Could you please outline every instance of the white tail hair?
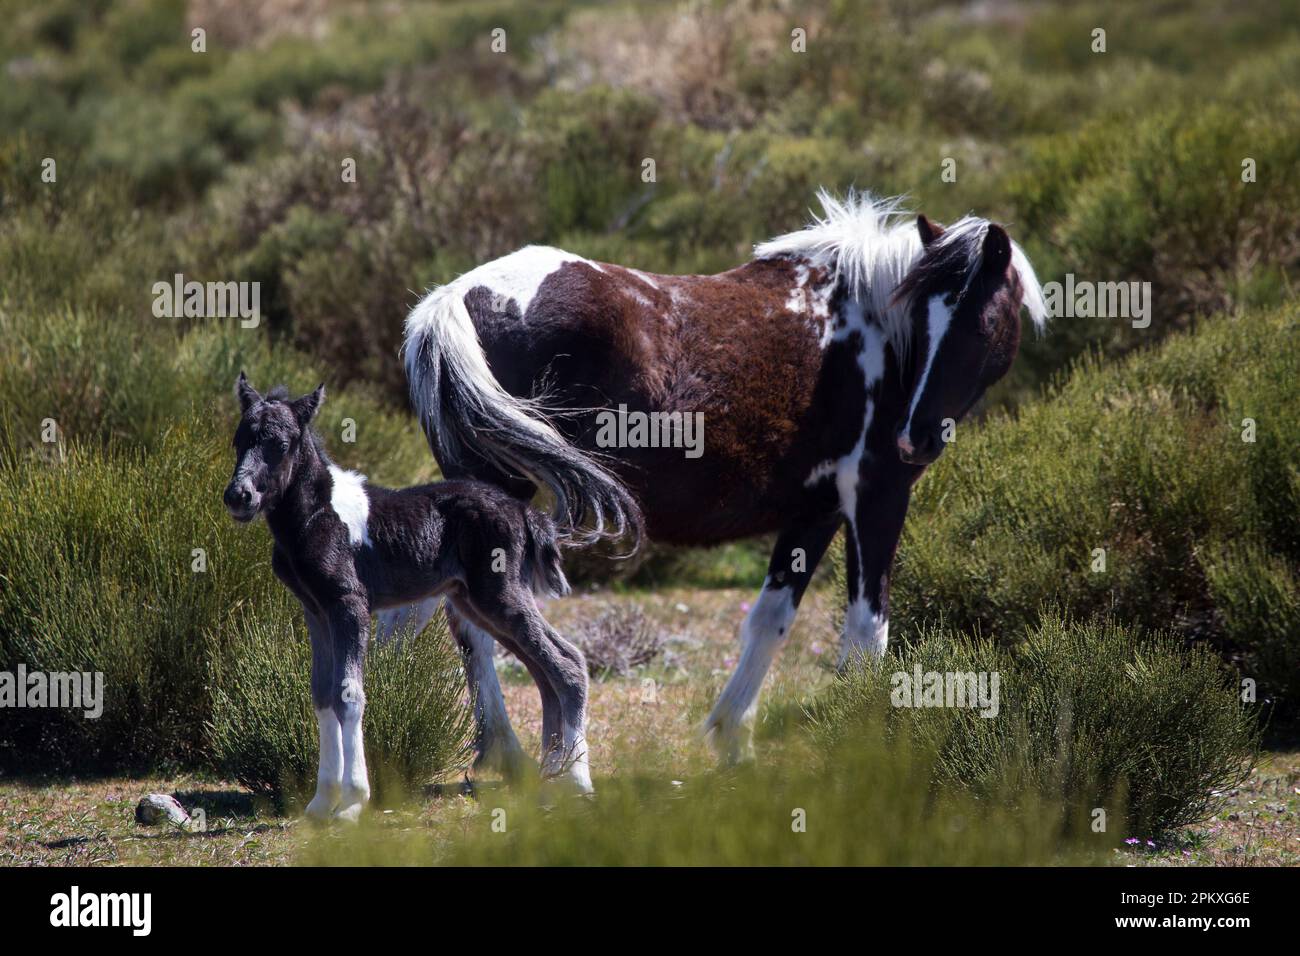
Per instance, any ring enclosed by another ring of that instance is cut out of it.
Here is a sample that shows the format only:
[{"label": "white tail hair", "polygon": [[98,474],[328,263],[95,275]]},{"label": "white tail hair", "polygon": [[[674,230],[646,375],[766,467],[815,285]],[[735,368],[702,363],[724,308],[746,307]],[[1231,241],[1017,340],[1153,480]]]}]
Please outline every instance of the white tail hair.
[{"label": "white tail hair", "polygon": [[450,476],[473,474],[473,464],[483,463],[508,478],[524,478],[549,490],[554,500],[553,516],[567,543],[589,544],[602,537],[618,538],[629,532],[636,548],[642,531],[640,509],[621,483],[595,460],[569,443],[550,422],[545,401],[516,397],[505,390],[491,372],[458,283],[434,289],[417,304],[406,320],[403,353],[412,403],[431,446],[444,472]]}]

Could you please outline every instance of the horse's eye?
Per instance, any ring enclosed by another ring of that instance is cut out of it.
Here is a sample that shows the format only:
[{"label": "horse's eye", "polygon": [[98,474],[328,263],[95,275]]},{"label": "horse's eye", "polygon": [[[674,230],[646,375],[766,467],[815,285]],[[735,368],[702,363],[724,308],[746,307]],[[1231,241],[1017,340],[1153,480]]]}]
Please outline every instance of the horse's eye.
[{"label": "horse's eye", "polygon": [[281,441],[279,445],[279,450],[281,454],[286,453],[289,447],[290,443],[287,439]]}]

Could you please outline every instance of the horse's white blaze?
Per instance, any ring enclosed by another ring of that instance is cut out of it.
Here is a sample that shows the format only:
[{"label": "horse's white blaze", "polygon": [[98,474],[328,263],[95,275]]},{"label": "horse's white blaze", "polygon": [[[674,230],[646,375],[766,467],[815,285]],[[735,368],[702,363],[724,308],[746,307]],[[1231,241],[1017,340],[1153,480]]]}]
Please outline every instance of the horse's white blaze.
[{"label": "horse's white blaze", "polygon": [[[840,657],[841,667],[855,656],[867,654],[877,658],[884,655],[888,642],[888,615],[867,598],[860,596],[847,607]],[[887,583],[882,577],[881,586],[882,597]]]},{"label": "horse's white blaze", "polygon": [[332,509],[347,528],[350,543],[353,547],[371,544],[368,527],[369,500],[364,488],[365,476],[353,471],[346,471],[331,464],[329,470],[332,480],[330,504]]},{"label": "horse's white blaze", "polygon": [[306,808],[307,815],[320,818],[331,814],[339,801],[344,772],[342,730],[340,723],[332,708],[316,709],[319,733],[319,757],[316,793]]},{"label": "horse's white blaze", "polygon": [[934,362],[943,339],[947,332],[952,320],[952,310],[945,302],[943,296],[934,296],[928,301],[927,316],[927,355],[922,373],[914,390],[908,412],[907,420],[902,430],[902,435],[910,439],[913,415],[923,395],[933,368]]},{"label": "horse's white blaze", "polygon": [[759,692],[778,648],[788,634],[796,614],[791,587],[785,586],[774,590],[768,578],[742,626],[743,648],[740,661],[708,719],[706,727],[718,735],[717,744],[724,755],[733,761],[749,755],[749,729],[756,711]]}]

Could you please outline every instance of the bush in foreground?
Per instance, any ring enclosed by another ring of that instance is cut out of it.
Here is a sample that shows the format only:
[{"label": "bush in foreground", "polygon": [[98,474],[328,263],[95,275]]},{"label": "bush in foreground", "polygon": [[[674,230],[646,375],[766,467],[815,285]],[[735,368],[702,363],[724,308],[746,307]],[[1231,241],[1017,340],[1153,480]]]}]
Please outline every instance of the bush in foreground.
[{"label": "bush in foreground", "polygon": [[[1241,702],[1238,684],[1228,668],[1206,649],[1183,650],[1168,640],[1110,624],[1073,622],[1049,611],[1023,642],[1010,649],[943,630],[930,630],[910,647],[896,648],[879,661],[863,661],[841,678],[814,711],[815,736],[831,749],[866,727],[921,741],[936,752],[935,783],[942,789],[963,788],[985,795],[1011,791],[1049,795],[1063,807],[1103,808],[1111,820],[1125,819],[1132,834],[1157,835],[1204,820],[1214,809],[1216,792],[1236,786],[1248,773],[1260,740],[1257,710]],[[922,675],[971,673],[998,676],[997,708],[905,705],[916,698],[903,691],[902,673],[913,681],[918,670]]]},{"label": "bush in foreground", "polygon": [[1016,865],[1081,864],[1100,861],[1120,842],[1121,833],[1095,834],[1064,819],[1054,808],[1027,795],[1013,804],[1005,795],[983,800],[961,791],[933,792],[933,755],[923,746],[873,735],[848,735],[825,761],[795,736],[759,764],[725,772],[703,767],[676,769],[677,781],[662,775],[619,775],[599,781],[595,799],[539,800],[536,792],[514,789],[453,808],[431,827],[397,832],[363,822],[358,832],[310,837],[298,862],[309,865],[562,865],[600,866]]}]

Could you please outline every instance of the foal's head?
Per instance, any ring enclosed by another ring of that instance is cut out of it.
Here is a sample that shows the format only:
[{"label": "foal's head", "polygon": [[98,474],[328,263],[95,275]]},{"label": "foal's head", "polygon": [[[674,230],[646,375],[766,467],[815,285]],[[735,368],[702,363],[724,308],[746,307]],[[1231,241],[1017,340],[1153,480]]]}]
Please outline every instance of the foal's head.
[{"label": "foal's head", "polygon": [[1031,267],[1000,225],[969,217],[945,230],[921,216],[917,223],[923,251],[895,292],[894,301],[906,304],[913,333],[911,355],[906,377],[910,380],[910,402],[897,428],[897,446],[903,462],[929,465],[943,451],[946,420],[959,421],[992,384],[1008,371],[1017,352],[1021,336],[1020,311],[1023,299],[1037,322],[1042,318],[1041,296]]},{"label": "foal's head", "polygon": [[241,418],[233,439],[236,457],[234,474],[224,493],[223,500],[232,517],[241,522],[251,521],[262,510],[273,505],[283,491],[291,485],[298,466],[310,423],[325,396],[323,384],[310,394],[291,401],[284,386],[275,387],[264,398],[253,388],[241,371],[235,390],[241,407]]}]

